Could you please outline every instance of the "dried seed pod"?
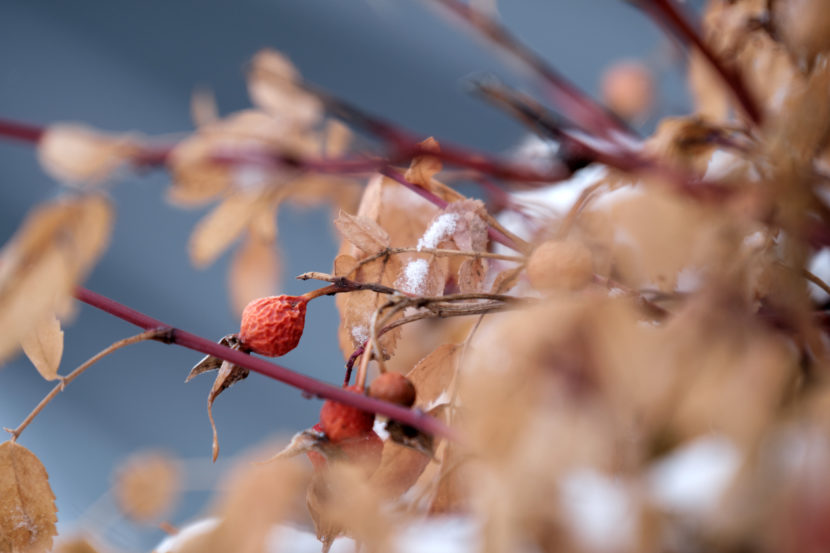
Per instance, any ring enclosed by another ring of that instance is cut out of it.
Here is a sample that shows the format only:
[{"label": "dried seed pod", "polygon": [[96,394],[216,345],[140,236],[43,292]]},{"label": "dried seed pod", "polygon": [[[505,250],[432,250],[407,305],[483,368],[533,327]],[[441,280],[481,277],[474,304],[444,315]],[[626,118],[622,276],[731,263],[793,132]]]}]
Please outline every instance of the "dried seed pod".
[{"label": "dried seed pod", "polygon": [[416,395],[416,390],[412,382],[403,375],[395,372],[387,372],[380,375],[374,379],[370,386],[368,396],[407,407],[411,407],[415,403]]},{"label": "dried seed pod", "polygon": [[591,251],[580,242],[552,240],[543,243],[534,250],[529,259],[526,268],[528,277],[532,286],[539,291],[559,290],[577,290],[589,283],[593,275],[593,261]]},{"label": "dried seed pod", "polygon": [[239,337],[243,345],[254,352],[269,356],[280,356],[286,354],[297,346],[303,333],[306,310],[308,300],[301,296],[280,295],[260,298],[249,303],[245,308],[242,313]]}]

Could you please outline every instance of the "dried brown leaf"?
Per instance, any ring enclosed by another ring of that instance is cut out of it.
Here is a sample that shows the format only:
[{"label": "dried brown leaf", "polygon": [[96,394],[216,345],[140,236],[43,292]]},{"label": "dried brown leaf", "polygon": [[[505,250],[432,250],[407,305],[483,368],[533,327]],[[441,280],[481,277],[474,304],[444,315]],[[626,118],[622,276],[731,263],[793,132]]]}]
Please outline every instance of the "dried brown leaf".
[{"label": "dried brown leaf", "polygon": [[389,247],[390,243],[390,238],[388,234],[376,221],[364,216],[354,216],[342,210],[333,223],[342,236],[344,238],[356,246],[366,254],[372,255],[381,251]]},{"label": "dried brown leaf", "polygon": [[487,263],[485,259],[479,258],[470,258],[462,262],[458,272],[458,285],[460,293],[469,293],[482,292],[484,283],[487,273]]},{"label": "dried brown leaf", "polygon": [[208,396],[207,403],[207,411],[211,426],[213,435],[212,444],[212,459],[215,463],[219,452],[218,435],[212,411],[213,404],[218,395],[235,383],[246,378],[249,374],[249,370],[231,363],[224,361],[221,366]]},{"label": "dried brown leaf", "polygon": [[340,277],[349,277],[356,268],[358,262],[352,255],[342,254],[336,257],[333,263],[333,275]]},{"label": "dried brown leaf", "polygon": [[241,246],[237,248],[231,262],[228,282],[231,301],[234,312],[240,315],[244,308],[251,300],[261,297],[275,295],[280,287],[280,257],[277,252],[275,243],[266,241],[249,234]]},{"label": "dried brown leaf", "polygon": [[81,537],[75,537],[68,539],[61,539],[55,546],[52,553],[98,553],[99,551],[88,539]]},{"label": "dried brown leaf", "polygon": [[318,450],[321,446],[321,442],[328,440],[323,433],[312,430],[304,430],[294,435],[287,446],[267,460],[265,463],[278,460],[290,458],[314,450]]},{"label": "dried brown leaf", "polygon": [[[408,181],[421,186],[429,190],[432,188],[431,183],[433,176],[442,170],[442,162],[438,158],[428,155],[419,155],[413,159],[409,169],[405,172],[405,177]],[[419,143],[419,146],[426,150],[440,152],[440,146],[435,138],[431,137]]]},{"label": "dried brown leaf", "polygon": [[191,260],[196,267],[203,267],[209,265],[231,245],[242,233],[260,207],[263,198],[261,194],[238,193],[228,197],[197,223],[190,238],[188,246]]},{"label": "dried brown leaf", "polygon": [[51,550],[53,538],[57,533],[55,524],[57,520],[54,494],[49,485],[47,472],[36,456],[23,446],[8,441],[0,444],[0,553],[41,553]]},{"label": "dried brown leaf", "polygon": [[182,477],[178,461],[167,453],[155,451],[146,451],[132,455],[117,468],[114,478],[113,492],[118,506],[122,513],[133,521],[144,523],[158,521],[170,513],[180,495],[180,482]]},{"label": "dried brown leaf", "polygon": [[63,351],[64,335],[58,318],[52,313],[35,325],[34,329],[21,338],[21,345],[26,355],[41,375],[47,380],[53,380],[57,379]]},{"label": "dried brown leaf", "polygon": [[348,126],[335,119],[330,119],[326,121],[325,131],[324,154],[327,157],[334,158],[342,156],[347,149],[352,139],[352,133]]},{"label": "dried brown leaf", "polygon": [[38,144],[38,158],[45,171],[57,179],[71,183],[82,183],[97,184],[110,178],[122,166],[127,163],[141,151],[134,137],[107,135],[90,127],[78,124],[59,124],[48,127]]},{"label": "dried brown leaf", "polygon": [[32,331],[39,322],[54,313],[63,310],[76,285],[84,279],[108,241],[112,224],[112,212],[109,202],[101,196],[90,195],[69,199],[64,199],[42,205],[29,214],[19,230],[0,252],[0,362],[16,350],[19,340]]},{"label": "dried brown leaf", "polygon": [[417,398],[415,406],[424,409],[429,409],[435,406],[443,395],[447,393],[453,381],[458,368],[458,364],[462,348],[453,344],[446,344],[439,347],[416,364],[416,366],[406,375],[416,388]]},{"label": "dried brown leaf", "polygon": [[514,287],[524,269],[524,265],[521,265],[505,270],[497,274],[492,286],[491,287],[491,293],[505,293]]},{"label": "dried brown leaf", "polygon": [[252,61],[248,81],[248,89],[253,103],[274,117],[284,121],[288,126],[307,127],[319,121],[324,110],[320,100],[297,85],[299,74],[291,62],[281,53],[268,49],[264,49],[257,53]]},{"label": "dried brown leaf", "polygon": [[[193,367],[186,378],[185,382],[189,382],[191,379],[200,374],[214,370],[218,370],[222,365],[224,361],[212,355],[206,355],[202,360]],[[241,344],[237,335],[233,334],[229,334],[220,339],[218,343],[222,345],[236,349],[239,349]]]}]

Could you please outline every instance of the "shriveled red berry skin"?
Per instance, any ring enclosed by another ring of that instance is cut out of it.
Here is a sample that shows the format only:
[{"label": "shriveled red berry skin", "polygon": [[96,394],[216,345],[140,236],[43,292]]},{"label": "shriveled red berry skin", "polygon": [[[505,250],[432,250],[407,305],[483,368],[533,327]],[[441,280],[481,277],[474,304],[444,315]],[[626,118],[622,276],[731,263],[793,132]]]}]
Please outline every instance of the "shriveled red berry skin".
[{"label": "shriveled red berry skin", "polygon": [[[320,412],[320,426],[331,442],[336,443],[341,441],[362,436],[372,430],[374,422],[374,413],[366,412],[351,406],[330,400],[326,400],[323,405]],[[345,389],[362,394],[362,389],[357,386],[350,386]]]},{"label": "shriveled red berry skin", "polygon": [[280,356],[286,354],[297,346],[303,333],[307,303],[307,299],[300,296],[279,295],[260,298],[252,301],[245,308],[242,314],[239,338],[246,347],[257,353],[268,356]]},{"label": "shriveled red berry skin", "polygon": [[387,372],[377,376],[371,383],[368,394],[371,397],[407,407],[411,407],[415,403],[416,395],[416,389],[410,380],[400,373],[392,372]]}]

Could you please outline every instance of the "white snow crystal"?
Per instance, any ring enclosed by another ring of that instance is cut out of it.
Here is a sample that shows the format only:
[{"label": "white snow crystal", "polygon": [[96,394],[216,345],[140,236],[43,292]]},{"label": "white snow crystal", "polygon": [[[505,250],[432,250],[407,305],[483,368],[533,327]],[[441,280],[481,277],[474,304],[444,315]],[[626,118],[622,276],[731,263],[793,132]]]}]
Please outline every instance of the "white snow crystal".
[{"label": "white snow crystal", "polygon": [[623,545],[630,542],[634,534],[635,506],[628,489],[624,483],[591,469],[580,469],[567,474],[561,483],[560,500],[564,509],[564,513],[578,539],[591,549],[597,551],[615,551],[627,549]]},{"label": "white snow crystal", "polygon": [[366,342],[369,338],[369,331],[367,325],[354,325],[351,330],[351,335],[355,343],[362,343]]},{"label": "white snow crystal", "polygon": [[417,259],[412,261],[406,266],[403,277],[403,282],[401,286],[406,292],[419,295],[424,293],[429,267],[428,261],[424,259]]},{"label": "white snow crystal", "polygon": [[439,216],[435,219],[419,241],[416,248],[420,251],[424,248],[432,249],[437,247],[443,241],[450,237],[455,231],[459,217],[457,213],[446,213]]}]

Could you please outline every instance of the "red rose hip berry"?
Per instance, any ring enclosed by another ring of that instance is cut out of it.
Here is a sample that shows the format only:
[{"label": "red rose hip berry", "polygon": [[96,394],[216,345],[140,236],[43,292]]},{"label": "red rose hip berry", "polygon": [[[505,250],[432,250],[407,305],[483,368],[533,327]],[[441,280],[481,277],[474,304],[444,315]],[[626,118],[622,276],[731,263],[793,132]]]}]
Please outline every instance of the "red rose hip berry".
[{"label": "red rose hip berry", "polygon": [[[327,399],[320,410],[320,427],[331,442],[335,443],[345,440],[360,437],[372,431],[374,420],[374,413],[367,412],[351,406]],[[362,394],[362,389],[358,386],[350,386],[344,389]]]},{"label": "red rose hip berry", "polygon": [[260,298],[252,301],[243,309],[239,338],[242,344],[254,352],[268,356],[280,356],[286,354],[297,346],[303,333],[308,298],[300,296],[279,295]]},{"label": "red rose hip berry", "polygon": [[410,407],[415,403],[416,395],[416,389],[410,380],[400,373],[392,372],[386,372],[376,377],[371,384],[369,390],[368,395],[374,398],[393,403],[406,407]]}]

